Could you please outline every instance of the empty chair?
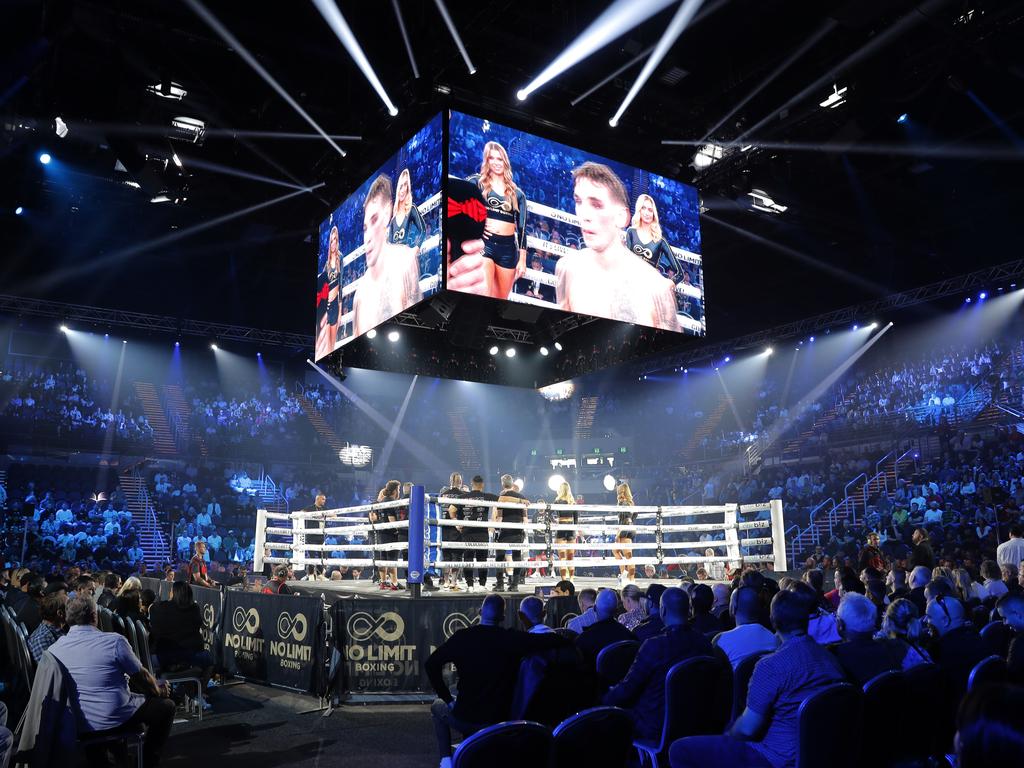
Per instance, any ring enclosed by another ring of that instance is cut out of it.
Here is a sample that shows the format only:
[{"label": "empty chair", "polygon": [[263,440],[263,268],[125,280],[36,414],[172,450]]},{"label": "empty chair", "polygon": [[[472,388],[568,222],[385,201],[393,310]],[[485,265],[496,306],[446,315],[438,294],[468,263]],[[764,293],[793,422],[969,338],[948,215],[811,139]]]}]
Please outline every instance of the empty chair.
[{"label": "empty chair", "polygon": [[[149,632],[140,620],[134,620],[134,635],[138,650],[138,657],[143,666],[152,674],[166,680],[173,685],[178,684],[192,684],[196,686],[195,710],[201,722],[204,709],[204,693],[202,680],[199,676],[201,671],[196,668],[191,668],[173,673],[161,672],[157,666],[157,661],[150,651]],[[131,620],[126,620],[126,624]]]},{"label": "empty chair", "polygon": [[640,756],[641,765],[649,764],[655,768],[667,764],[668,749],[674,740],[688,736],[719,734],[724,730],[729,711],[718,704],[716,692],[720,691],[727,676],[727,662],[708,656],[698,656],[675,664],[666,675],[665,688],[665,716],[661,736],[658,741],[637,740],[634,744]]},{"label": "empty chair", "polygon": [[621,681],[626,675],[636,656],[640,646],[639,641],[623,640],[611,644],[600,651],[596,660],[596,667],[598,675],[605,684],[611,686]]},{"label": "empty chair", "polygon": [[862,714],[862,695],[859,689],[849,683],[836,683],[813,694],[803,701],[798,711],[798,737],[796,761],[796,768],[819,768],[826,765],[832,768],[858,768],[861,764],[859,758],[864,732],[861,726]]},{"label": "empty chair", "polygon": [[741,661],[733,671],[732,684],[732,701],[730,722],[734,722],[740,715],[745,707],[749,685],[755,665],[761,658],[770,653],[770,651],[761,651],[752,654]]},{"label": "empty chair", "polygon": [[935,663],[918,665],[904,672],[905,689],[901,701],[901,726],[915,742],[915,755],[940,756],[950,752],[952,748],[954,730],[954,715],[956,706],[945,674]]},{"label": "empty chair", "polygon": [[1006,659],[1013,632],[1003,621],[997,620],[989,623],[982,628],[980,635],[989,647],[992,654],[999,656]]},{"label": "empty chair", "polygon": [[529,721],[511,721],[487,727],[477,732],[463,741],[456,750],[452,762],[453,768],[519,768],[532,764],[543,765],[547,762],[552,739],[551,735],[543,725]]},{"label": "empty chair", "polygon": [[920,735],[902,727],[892,728],[892,719],[894,708],[903,709],[902,704],[907,691],[907,682],[904,673],[897,671],[885,671],[863,685],[863,704],[864,732],[872,735],[872,762],[877,761],[881,767],[900,764],[913,759],[924,761],[928,758],[928,750],[921,747]]},{"label": "empty chair", "polygon": [[986,658],[975,665],[970,674],[968,682],[968,692],[979,686],[1004,682],[1008,673],[1006,661],[1001,657],[994,655]]},{"label": "empty chair", "polygon": [[551,753],[551,768],[575,768],[579,766],[626,766],[632,751],[632,719],[627,711],[618,707],[602,706],[585,710],[563,721],[553,732],[553,741]]}]

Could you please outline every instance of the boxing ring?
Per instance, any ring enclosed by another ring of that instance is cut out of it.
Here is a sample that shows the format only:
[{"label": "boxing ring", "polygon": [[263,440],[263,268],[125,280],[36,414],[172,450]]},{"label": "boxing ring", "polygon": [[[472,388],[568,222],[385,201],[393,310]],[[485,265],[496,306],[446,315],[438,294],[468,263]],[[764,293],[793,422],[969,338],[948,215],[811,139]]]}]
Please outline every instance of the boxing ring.
[{"label": "boxing ring", "polygon": [[[637,566],[639,586],[656,581],[669,584],[673,577],[648,579],[638,575],[647,564],[661,570],[672,565],[762,566],[787,571],[782,502],[777,500],[758,504],[698,506],[645,506],[526,504],[426,495],[422,486],[414,486],[411,498],[335,509],[284,513],[258,510],[254,569],[258,572],[266,566],[287,565],[298,571],[362,569],[360,580],[292,580],[287,583],[303,597],[256,595],[265,599],[283,600],[286,607],[289,599],[313,600],[323,606],[324,621],[331,629],[324,672],[331,692],[351,700],[422,701],[433,697],[423,664],[433,650],[460,629],[478,622],[482,593],[429,589],[429,572],[437,579],[458,569],[522,569],[536,572],[519,593],[505,592],[505,626],[516,626],[518,602],[535,592],[546,596],[546,624],[563,628],[580,612],[575,596],[548,596],[561,568],[571,566],[595,574],[573,578],[575,588],[617,586],[616,575],[621,565]],[[370,582],[370,569],[396,569],[408,588],[389,592]],[[486,520],[451,519],[448,510],[468,506],[489,509]],[[497,522],[493,510],[522,509],[525,522]],[[474,542],[453,536],[461,526],[462,537],[470,530],[486,530]],[[408,519],[386,522],[389,511],[408,509]],[[633,525],[619,525],[619,514],[627,509],[636,517]],[[578,512],[578,524],[559,522],[559,513]],[[575,534],[573,542],[557,541],[558,532],[570,527]],[[469,558],[467,550],[488,551],[485,562]],[[523,561],[506,561],[506,553],[517,549],[523,554]],[[619,532],[632,532],[632,544],[614,541]],[[631,549],[632,558],[619,560],[613,555],[615,550]],[[577,555],[571,562],[559,555],[570,551]]]},{"label": "boxing ring", "polygon": [[[343,569],[399,569],[407,571],[408,585],[423,585],[426,572],[439,578],[446,569],[525,569],[542,573],[552,584],[561,569],[611,570],[613,579],[620,566],[655,567],[722,564],[734,569],[749,564],[770,564],[775,571],[787,571],[782,504],[779,500],[756,504],[632,506],[534,503],[526,504],[426,495],[421,486],[414,486],[412,498],[329,510],[281,513],[258,510],[255,537],[255,571],[263,570],[265,564],[287,564],[297,571]],[[448,510],[463,507],[521,510],[528,523],[497,522],[493,513],[484,521],[449,518]],[[408,519],[385,523],[389,511],[408,507]],[[619,525],[619,514],[627,510],[634,515],[634,525]],[[557,542],[558,530],[573,529],[572,542]],[[487,534],[474,541],[464,541],[467,531],[484,529]],[[487,560],[466,558],[466,551],[488,550]],[[558,522],[561,514],[577,513],[579,524]],[[352,580],[316,583],[320,585],[354,588]],[[616,542],[619,532],[633,533],[632,544]],[[506,560],[506,553],[521,551],[522,560]],[[614,554],[628,549],[633,556],[619,560]],[[572,560],[560,555],[572,551]]]}]

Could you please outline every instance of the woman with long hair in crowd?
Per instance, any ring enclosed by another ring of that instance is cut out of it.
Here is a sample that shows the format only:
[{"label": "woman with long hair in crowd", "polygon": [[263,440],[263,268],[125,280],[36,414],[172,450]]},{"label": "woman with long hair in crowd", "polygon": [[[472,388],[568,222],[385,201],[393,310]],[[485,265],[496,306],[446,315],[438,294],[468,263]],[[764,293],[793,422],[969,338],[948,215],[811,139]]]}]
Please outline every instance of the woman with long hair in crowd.
[{"label": "woman with long hair in crowd", "polygon": [[672,271],[678,280],[684,271],[670,245],[664,238],[656,205],[653,198],[647,194],[642,194],[637,197],[631,225],[626,231],[626,247],[633,253],[665,275]]},{"label": "woman with long hair in crowd", "polygon": [[[561,579],[572,579],[575,574],[575,568],[564,563],[574,561],[574,548],[564,546],[574,544],[577,536],[578,514],[576,510],[561,509],[553,514],[559,526],[555,531],[556,548],[559,560],[563,563],[559,569]],[[575,505],[576,502],[569,483],[563,481],[559,486],[553,504],[564,505]]]},{"label": "woman with long hair in crowd", "polygon": [[426,227],[423,217],[414,202],[411,184],[411,174],[407,167],[399,175],[395,190],[395,198],[392,218],[388,226],[388,241],[393,244],[404,245],[412,249],[414,257],[419,257],[419,252],[426,235]]},{"label": "woman with long hair in crowd", "polygon": [[[618,507],[634,507],[634,502],[629,483],[623,482],[616,487],[616,498]],[[626,583],[635,583],[636,566],[628,562],[624,562],[619,565],[619,578],[620,586]],[[621,509],[618,514],[618,521],[620,526],[635,526],[636,515],[632,509]],[[632,545],[635,533],[631,530],[620,529],[617,533],[615,540],[617,544],[623,544]],[[631,548],[613,548],[614,557],[620,561],[629,561],[633,558]]]},{"label": "woman with long hair in crowd", "polygon": [[931,662],[931,658],[923,648],[924,630],[917,607],[907,598],[899,598],[891,603],[885,611],[878,637],[899,640],[907,647],[901,668],[905,670],[918,665]]},{"label": "woman with long hair in crowd", "polygon": [[479,173],[469,176],[468,181],[474,182],[479,186],[487,208],[484,232],[484,254],[492,263],[493,298],[507,299],[514,282],[525,274],[526,264],[526,225],[527,202],[524,192],[515,184],[510,160],[506,149],[497,141],[489,141],[484,145]]}]

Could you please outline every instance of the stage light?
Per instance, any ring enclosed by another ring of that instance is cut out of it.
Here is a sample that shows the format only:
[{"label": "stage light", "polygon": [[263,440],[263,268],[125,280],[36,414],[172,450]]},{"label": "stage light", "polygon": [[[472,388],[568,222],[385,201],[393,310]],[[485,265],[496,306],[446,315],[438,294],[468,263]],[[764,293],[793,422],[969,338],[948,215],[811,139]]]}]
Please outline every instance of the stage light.
[{"label": "stage light", "polygon": [[521,493],[525,485],[524,478],[516,478],[514,481],[514,486],[517,491]]},{"label": "stage light", "polygon": [[787,211],[788,207],[778,203],[770,196],[762,190],[758,189],[753,189],[746,194],[752,199],[751,206],[754,210],[771,213],[778,215]]},{"label": "stage light", "polygon": [[773,350],[774,351],[772,347],[768,347],[765,351],[765,354],[769,356],[773,354]]},{"label": "stage light", "polygon": [[492,346],[489,350],[489,354],[493,356],[497,355],[500,349],[496,346]]},{"label": "stage light", "polygon": [[46,165],[50,164],[52,158],[49,153],[43,152],[38,156],[38,160],[41,164]]},{"label": "stage light", "polygon": [[729,356],[727,356],[724,358],[724,362],[727,363],[731,361],[731,357]]},{"label": "stage light", "polygon": [[684,368],[683,371],[684,374],[688,374],[688,368]]},{"label": "stage light", "polygon": [[614,491],[616,483],[616,479],[611,474],[606,474],[603,479],[603,483],[604,487],[607,491]]},{"label": "stage light", "polygon": [[107,333],[105,333],[104,336],[105,339],[107,339],[109,338],[109,334]]},{"label": "stage light", "polygon": [[543,356],[547,356],[549,355],[549,351],[547,347],[545,346],[541,346],[539,350],[541,355]]},{"label": "stage light", "polygon": [[892,327],[894,326],[894,322],[890,321],[887,326],[888,327]]},{"label": "stage light", "polygon": [[565,482],[565,479],[562,475],[556,474],[549,476],[548,482],[548,486],[551,491],[556,492],[558,491],[561,484]]},{"label": "stage light", "polygon": [[858,324],[854,324],[852,330],[855,331],[859,330],[859,326]]},{"label": "stage light", "polygon": [[24,210],[23,206],[17,206],[15,209],[15,215],[20,216],[23,214]]},{"label": "stage light", "polygon": [[981,300],[985,300],[987,297],[987,293],[985,292],[981,292],[979,295],[979,299]]},{"label": "stage light", "polygon": [[910,116],[906,113],[901,113],[898,117],[896,121],[899,124],[903,124],[907,122]]},{"label": "stage light", "polygon": [[64,120],[59,116],[56,116],[54,122],[55,132],[59,138],[63,139],[68,135],[69,131],[68,127]]},{"label": "stage light", "polygon": [[516,353],[516,352],[515,348],[511,347],[510,347],[505,350],[505,353],[506,357],[511,358],[515,357]]},{"label": "stage light", "polygon": [[397,115],[398,110],[388,95],[362,49],[359,43],[337,5],[333,0],[313,0],[314,5],[331,28],[388,110],[389,114],[393,116]]},{"label": "stage light", "polygon": [[706,143],[700,147],[692,159],[690,165],[696,170],[702,170],[709,167],[724,156],[724,147],[713,143]]},{"label": "stage light", "polygon": [[393,343],[398,341],[400,337],[400,333],[396,330],[393,330],[388,333],[387,337],[389,341]]},{"label": "stage light", "polygon": [[839,89],[838,84],[833,84],[833,91],[824,101],[820,102],[819,107],[833,109],[846,103],[845,94],[848,89],[847,85]]},{"label": "stage light", "polygon": [[127,340],[122,339],[122,344],[127,344]]},{"label": "stage light", "polygon": [[172,153],[172,160],[175,165],[179,168],[183,168],[183,165],[179,157],[176,153]]},{"label": "stage light", "polygon": [[377,333],[376,329],[371,329],[366,333],[367,338],[372,340],[372,339],[376,338],[377,334]]},{"label": "stage light", "polygon": [[[559,351],[560,351],[564,348],[563,347],[560,342],[555,341],[554,345],[555,349]],[[1010,287],[1016,287],[1014,286],[1016,285],[1012,286]]]},{"label": "stage light", "polygon": [[63,333],[67,333],[69,329],[64,323],[59,326],[59,330]]},{"label": "stage light", "polygon": [[256,358],[262,358],[262,356],[261,352],[257,352],[256,356],[258,357]]},{"label": "stage light", "polygon": [[178,83],[171,81],[167,83],[160,83],[145,86],[146,91],[159,97],[166,99],[181,100],[187,95],[187,91]]},{"label": "stage light", "polygon": [[966,297],[964,301],[968,304],[972,303],[972,301],[971,297]]},{"label": "stage light", "polygon": [[435,0],[436,5],[467,67],[468,72],[471,76],[477,71],[471,60],[463,42],[443,0]]},{"label": "stage light", "polygon": [[541,87],[649,18],[673,4],[676,0],[651,0],[647,2],[636,2],[636,0],[616,0],[604,11],[567,47],[552,60],[531,82],[516,93],[517,98],[522,101]]},{"label": "stage light", "polygon": [[809,340],[812,344],[815,340],[815,337],[810,335]]},{"label": "stage light", "polygon": [[219,349],[218,345],[215,343],[211,343],[210,346],[211,349],[216,351],[217,350]]},{"label": "stage light", "polygon": [[176,347],[180,347],[180,342],[178,341],[176,341],[174,346]]},{"label": "stage light", "polygon": [[878,323],[876,322],[872,322],[868,327],[868,328],[873,330],[874,329],[878,326]]}]

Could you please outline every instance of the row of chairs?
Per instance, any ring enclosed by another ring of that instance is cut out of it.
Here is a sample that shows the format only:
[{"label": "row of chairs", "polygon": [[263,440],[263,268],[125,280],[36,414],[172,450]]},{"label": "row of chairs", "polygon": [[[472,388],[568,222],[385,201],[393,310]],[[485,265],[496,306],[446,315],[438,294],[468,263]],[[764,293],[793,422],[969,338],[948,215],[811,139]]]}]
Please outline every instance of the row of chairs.
[{"label": "row of chairs", "polygon": [[25,625],[17,620],[15,612],[8,605],[0,604],[0,619],[2,623],[5,666],[9,674],[8,681],[11,685],[11,698],[27,700],[31,689],[35,667],[27,643],[29,634]]}]

